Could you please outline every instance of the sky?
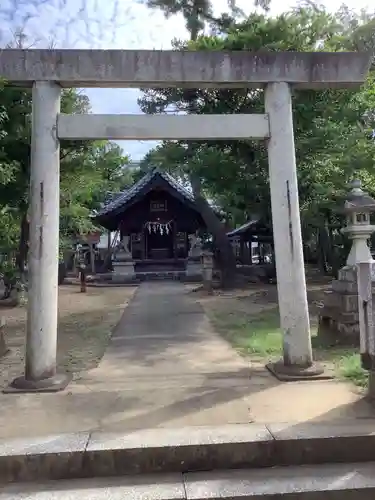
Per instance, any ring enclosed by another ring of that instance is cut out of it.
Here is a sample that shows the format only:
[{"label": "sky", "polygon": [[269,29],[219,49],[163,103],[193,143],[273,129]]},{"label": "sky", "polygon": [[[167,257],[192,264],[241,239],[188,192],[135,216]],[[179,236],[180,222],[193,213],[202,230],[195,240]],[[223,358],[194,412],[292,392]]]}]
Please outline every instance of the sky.
[{"label": "sky", "polygon": [[[5,46],[19,30],[27,35],[27,43],[34,48],[53,47],[58,48],[129,49],[170,49],[173,38],[183,39],[188,37],[182,17],[176,16],[166,20],[159,11],[146,9],[141,0],[0,0],[0,46]],[[84,92],[89,96],[93,113],[122,114],[135,114],[140,113],[137,101],[141,94],[137,89],[88,89]],[[126,154],[134,161],[140,160],[148,150],[157,144],[151,141],[121,141],[120,143]],[[278,14],[296,5],[296,0],[271,0],[271,14]],[[371,7],[371,0],[346,0],[344,3],[354,10]],[[339,0],[326,0],[323,4],[328,5],[331,11],[337,11],[343,2]],[[252,0],[238,0],[238,5],[246,12],[253,10]],[[213,0],[217,12],[223,12],[226,8],[227,0]]]}]

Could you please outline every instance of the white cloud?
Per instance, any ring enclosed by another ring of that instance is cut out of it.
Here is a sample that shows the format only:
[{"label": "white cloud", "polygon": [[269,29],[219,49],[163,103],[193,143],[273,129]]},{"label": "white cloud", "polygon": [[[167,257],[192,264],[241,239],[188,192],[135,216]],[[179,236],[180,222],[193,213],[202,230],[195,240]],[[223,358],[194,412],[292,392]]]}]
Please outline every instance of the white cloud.
[{"label": "white cloud", "polygon": [[[178,15],[166,20],[160,11],[147,9],[140,0],[0,0],[0,44],[7,44],[15,31],[22,30],[35,47],[48,47],[52,43],[56,48],[147,49],[169,49],[173,38],[185,38],[187,34],[182,17]],[[139,91],[132,89],[88,89],[87,93],[91,101],[93,111],[97,113],[139,113],[137,102]],[[121,144],[134,159],[139,159],[154,144],[138,141],[128,141]],[[295,0],[272,0],[272,13],[280,13],[296,4]],[[356,10],[366,7],[370,8],[370,3],[366,0],[347,0],[347,4]],[[226,9],[227,0],[214,0],[215,10],[220,13]],[[238,0],[239,6],[248,12],[252,10],[252,0]],[[333,12],[341,6],[342,0],[327,0],[326,3]]]}]

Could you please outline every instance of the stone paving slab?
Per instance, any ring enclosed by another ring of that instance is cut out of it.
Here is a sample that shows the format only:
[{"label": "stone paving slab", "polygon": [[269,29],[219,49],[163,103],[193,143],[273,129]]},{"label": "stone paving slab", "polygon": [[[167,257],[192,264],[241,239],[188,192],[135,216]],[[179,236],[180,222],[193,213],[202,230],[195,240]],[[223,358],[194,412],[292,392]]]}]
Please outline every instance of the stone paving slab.
[{"label": "stone paving slab", "polygon": [[22,485],[18,484],[9,485],[0,491],[0,500],[121,500],[177,500],[186,499],[184,486],[181,474],[174,475],[141,476],[121,478],[99,479],[92,479],[49,481],[44,483],[34,484],[26,483]]},{"label": "stone paving slab", "polygon": [[[140,387],[133,381],[133,387],[121,386],[114,392],[101,383],[96,386],[81,386],[76,390],[57,397],[53,395],[29,395],[16,400],[7,397],[5,405],[2,397],[0,421],[0,438],[9,438],[17,436],[34,436],[78,431],[113,430],[120,432],[162,427],[166,428],[190,425],[222,425],[228,423],[247,423],[251,421],[247,402],[244,397],[248,390],[247,386],[239,384],[238,380],[232,380],[232,384],[224,385],[220,379],[217,385],[213,379],[206,386],[204,380],[194,380],[185,385],[176,383],[169,385],[163,381],[158,385],[146,387],[147,381]],[[29,417],[25,419],[25,411]]]},{"label": "stone paving slab", "polygon": [[313,424],[296,425],[280,424],[269,426],[256,424],[203,427],[187,427],[179,429],[152,429],[127,434],[96,432],[82,435],[70,434],[35,440],[16,440],[0,441],[0,483],[33,481],[55,479],[115,476],[133,474],[168,473],[211,470],[320,464],[324,463],[369,462],[374,460],[375,438],[374,422],[368,422],[358,426],[355,421],[350,425],[342,425],[338,422],[331,425]]},{"label": "stone paving slab", "polygon": [[69,434],[50,436],[28,439],[24,439],[0,440],[0,482],[6,482],[15,480],[24,481],[32,481],[38,478],[58,479],[62,477],[70,478],[75,476],[83,467],[83,459],[88,442],[90,437],[89,433],[74,433]]},{"label": "stone paving slab", "polygon": [[363,464],[350,463],[346,464],[329,464],[310,466],[288,467],[278,467],[270,469],[263,469],[236,471],[218,471],[187,474],[184,478],[187,500],[224,499],[237,500],[235,499],[302,500],[373,500],[375,493],[375,462],[371,463]]},{"label": "stone paving slab", "polygon": [[292,425],[287,423],[281,424],[271,424],[265,425],[274,439],[274,451],[278,458],[278,465],[293,465],[338,462],[354,462],[371,461],[375,459],[375,430],[374,421],[367,421],[361,423],[336,421],[334,425],[326,423],[311,424],[307,423]]},{"label": "stone paving slab", "polygon": [[3,487],[0,492],[0,500],[83,500],[218,500],[222,499],[235,500],[280,500],[328,500],[373,500],[375,493],[375,462],[369,463],[328,464],[309,466],[279,467],[247,470],[231,470],[165,475],[161,474],[132,476],[116,478],[65,480],[36,483],[13,484]]}]

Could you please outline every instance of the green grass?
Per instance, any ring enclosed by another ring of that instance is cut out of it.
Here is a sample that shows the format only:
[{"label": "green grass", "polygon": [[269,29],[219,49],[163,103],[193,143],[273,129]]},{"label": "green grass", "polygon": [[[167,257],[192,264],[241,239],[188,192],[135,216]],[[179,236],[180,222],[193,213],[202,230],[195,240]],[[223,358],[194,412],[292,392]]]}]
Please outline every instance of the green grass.
[{"label": "green grass", "polygon": [[[212,318],[218,330],[241,354],[251,356],[256,359],[267,360],[278,359],[282,354],[282,337],[279,325],[279,316],[277,307],[264,311],[260,314],[249,317],[236,313],[224,315],[218,313]],[[362,369],[358,351],[354,348],[324,345],[317,336],[317,328],[312,327],[312,336],[314,355],[314,360],[324,363],[333,367],[337,377],[341,379],[349,380],[357,386],[363,387],[367,386],[367,372]]]},{"label": "green grass", "polygon": [[345,356],[340,359],[337,369],[339,376],[350,381],[356,385],[362,387],[367,387],[368,381],[368,374],[361,366],[360,356],[355,353],[351,353],[353,354]]}]

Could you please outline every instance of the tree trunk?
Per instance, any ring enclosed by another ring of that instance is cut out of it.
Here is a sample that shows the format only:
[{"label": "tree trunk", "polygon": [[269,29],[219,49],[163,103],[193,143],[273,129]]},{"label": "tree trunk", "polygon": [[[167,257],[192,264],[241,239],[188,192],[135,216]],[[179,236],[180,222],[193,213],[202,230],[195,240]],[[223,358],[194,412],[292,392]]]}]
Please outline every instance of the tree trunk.
[{"label": "tree trunk", "polygon": [[319,266],[323,274],[328,274],[329,272],[328,266],[330,259],[329,237],[326,225],[321,225],[318,229],[318,256]]},{"label": "tree trunk", "polygon": [[107,250],[109,254],[111,251],[112,242],[111,239],[111,231],[108,230],[107,235]]},{"label": "tree trunk", "polygon": [[90,252],[90,257],[91,271],[94,276],[96,273],[95,258],[95,254],[94,250],[93,245],[92,243],[89,244]]},{"label": "tree trunk", "polygon": [[214,238],[218,248],[219,254],[219,265],[221,272],[221,286],[224,288],[229,288],[234,286],[236,278],[236,259],[233,250],[233,248],[227,236],[225,228],[204,196],[201,191],[201,183],[199,178],[192,173],[189,175],[195,201],[208,230]]}]

